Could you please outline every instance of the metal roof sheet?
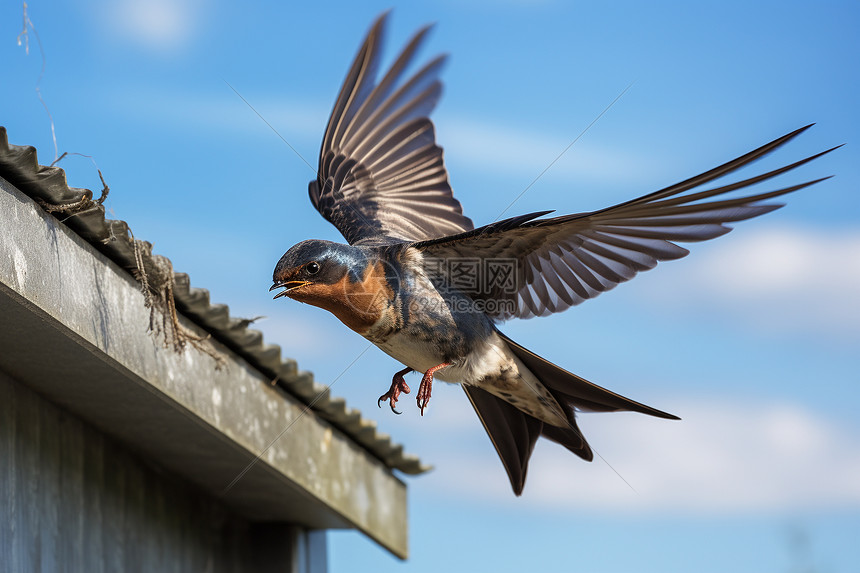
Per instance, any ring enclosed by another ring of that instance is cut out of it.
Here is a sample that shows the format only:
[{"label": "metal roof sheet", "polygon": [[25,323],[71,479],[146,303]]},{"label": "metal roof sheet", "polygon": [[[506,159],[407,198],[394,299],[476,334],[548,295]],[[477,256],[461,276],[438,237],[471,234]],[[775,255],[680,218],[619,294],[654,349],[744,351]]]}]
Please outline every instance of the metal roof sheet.
[{"label": "metal roof sheet", "polygon": [[[174,298],[179,311],[280,386],[309,406],[312,410],[338,428],[391,468],[414,476],[431,469],[423,465],[417,456],[404,453],[402,445],[393,443],[389,435],[377,431],[375,421],[364,418],[357,409],[347,407],[344,399],[331,396],[328,387],[314,381],[312,373],[299,370],[296,360],[281,357],[281,346],[265,343],[261,331],[248,328],[250,321],[230,316],[228,305],[211,303],[208,290],[191,286],[189,276],[184,273],[174,273]],[[106,219],[104,206],[94,199],[90,189],[68,187],[64,170],[58,167],[39,165],[35,147],[9,145],[5,128],[0,125],[0,175],[46,208],[50,213],[50,206],[73,206],[74,217],[64,212],[62,222],[135,277],[138,266],[135,259],[135,242],[126,221]],[[144,242],[140,254],[148,260],[161,257],[151,253],[152,244]]]}]

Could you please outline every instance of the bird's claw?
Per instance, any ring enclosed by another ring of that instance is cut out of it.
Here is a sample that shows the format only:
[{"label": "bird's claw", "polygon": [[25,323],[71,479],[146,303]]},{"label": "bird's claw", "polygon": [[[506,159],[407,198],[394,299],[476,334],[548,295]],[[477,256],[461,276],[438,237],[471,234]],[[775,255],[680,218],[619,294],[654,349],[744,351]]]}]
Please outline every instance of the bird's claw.
[{"label": "bird's claw", "polygon": [[422,378],[416,398],[422,417],[427,406],[431,397],[433,378],[436,371],[445,367],[450,366],[450,363],[442,363],[426,371],[426,372]]},{"label": "bird's claw", "polygon": [[394,409],[401,393],[409,394],[411,390],[403,378],[404,374],[411,372],[412,368],[407,368],[398,372],[394,376],[389,390],[378,399],[378,407],[380,407],[384,401],[388,401],[391,409],[395,414],[399,415],[402,413]]},{"label": "bird's claw", "polygon": [[428,405],[432,389],[432,376],[428,377],[425,375],[422,379],[419,389],[417,397],[416,397],[421,416],[424,414],[424,410]]}]

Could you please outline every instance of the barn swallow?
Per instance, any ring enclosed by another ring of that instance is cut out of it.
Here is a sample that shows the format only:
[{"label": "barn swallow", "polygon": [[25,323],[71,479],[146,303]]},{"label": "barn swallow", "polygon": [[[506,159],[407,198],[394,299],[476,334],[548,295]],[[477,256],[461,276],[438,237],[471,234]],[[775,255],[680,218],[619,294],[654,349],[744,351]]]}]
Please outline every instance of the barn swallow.
[{"label": "barn swallow", "polygon": [[406,72],[430,27],[418,31],[381,79],[377,80],[386,15],[373,24],[348,73],[332,111],[321,146],[317,178],[308,185],[313,207],[342,233],[348,244],[308,239],[290,248],[275,266],[272,290],[282,289],[274,298],[284,296],[328,310],[346,325],[404,365],[378,402],[387,401],[393,411],[401,393],[411,392],[403,377],[412,370],[423,374],[416,398],[422,414],[431,396],[433,378],[462,385],[502,461],[516,496],[523,491],[529,459],[539,436],[555,441],[585,460],[592,460],[593,452],[577,426],[576,413],[582,411],[634,411],[670,420],[678,417],[606,390],[541,358],[501,333],[496,325],[508,319],[544,316],[568,309],[666,261],[684,257],[689,251],[676,243],[702,241],[724,235],[732,229],[727,224],[763,215],[783,205],[767,201],[816,183],[821,179],[739,197],[725,195],[774,178],[821,156],[829,150],[762,174],[718,186],[706,185],[749,164],[792,140],[810,126],[803,127],[718,167],[650,194],[601,210],[548,218],[549,211],[521,215],[475,228],[454,197],[429,115],[440,96],[443,55],[435,58],[411,75]]}]

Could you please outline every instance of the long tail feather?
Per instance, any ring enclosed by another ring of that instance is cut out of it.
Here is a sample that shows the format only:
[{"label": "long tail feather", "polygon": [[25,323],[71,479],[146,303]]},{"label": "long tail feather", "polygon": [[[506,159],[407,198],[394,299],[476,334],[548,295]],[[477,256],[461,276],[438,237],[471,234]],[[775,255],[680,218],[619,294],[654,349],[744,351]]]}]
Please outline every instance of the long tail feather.
[{"label": "long tail feather", "polygon": [[680,419],[673,415],[637,402],[598,386],[555,365],[526,349],[499,332],[512,351],[550,392],[564,409],[568,418],[568,427],[555,427],[527,414],[505,401],[477,387],[463,385],[466,393],[494,446],[504,466],[516,495],[521,495],[524,487],[529,461],[537,440],[541,436],[560,444],[586,461],[591,461],[594,454],[576,423],[576,411],[597,411],[604,412],[625,410],[638,412],[667,419]]},{"label": "long tail feather", "polygon": [[594,384],[574,374],[569,372],[533,353],[504,335],[498,334],[506,341],[513,352],[562,404],[576,410],[604,412],[626,410],[668,419],[681,419],[676,416],[637,402]]},{"label": "long tail feather", "polygon": [[536,442],[544,426],[543,422],[526,414],[507,402],[479,388],[462,385],[465,391],[494,446],[504,466],[516,496],[521,495],[525,482],[528,463]]}]

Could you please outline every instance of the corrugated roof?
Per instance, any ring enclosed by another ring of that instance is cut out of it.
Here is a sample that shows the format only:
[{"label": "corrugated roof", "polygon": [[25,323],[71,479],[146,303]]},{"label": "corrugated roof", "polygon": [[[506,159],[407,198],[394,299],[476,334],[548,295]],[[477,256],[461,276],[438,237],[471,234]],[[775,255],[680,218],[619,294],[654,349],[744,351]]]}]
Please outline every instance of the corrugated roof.
[{"label": "corrugated roof", "polygon": [[[327,387],[314,381],[312,373],[299,370],[296,360],[282,358],[280,346],[264,342],[262,332],[248,328],[249,320],[231,317],[227,304],[211,304],[208,290],[191,286],[189,275],[175,272],[173,291],[177,309],[183,314],[280,386],[306,404],[321,417],[330,422],[391,468],[413,475],[422,473],[431,468],[422,464],[417,456],[404,453],[403,446],[392,442],[390,436],[376,431],[376,422],[362,417],[359,410],[347,407],[344,399],[332,397]],[[67,211],[60,217],[62,222],[134,277],[138,268],[135,258],[135,242],[126,221],[106,219],[104,206],[94,200],[90,189],[68,187],[64,170],[58,167],[39,165],[35,147],[9,145],[5,128],[0,125],[0,175],[23,192],[44,205],[75,206],[73,217]],[[144,257],[156,259],[160,256],[151,254],[151,244],[138,242],[138,247]]]}]

